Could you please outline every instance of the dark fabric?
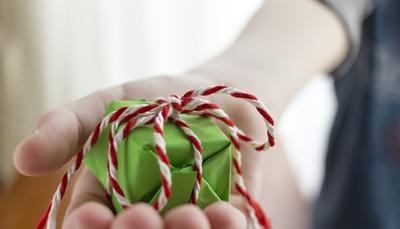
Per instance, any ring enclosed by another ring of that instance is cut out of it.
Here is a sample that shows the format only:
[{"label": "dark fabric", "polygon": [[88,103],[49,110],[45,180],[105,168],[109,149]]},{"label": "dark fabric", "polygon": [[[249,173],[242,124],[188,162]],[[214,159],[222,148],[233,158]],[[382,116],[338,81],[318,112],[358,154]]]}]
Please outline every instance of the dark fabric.
[{"label": "dark fabric", "polygon": [[325,175],[321,192],[316,202],[314,211],[312,224],[314,229],[352,229],[356,228],[371,229],[400,229],[400,223],[400,0],[383,0],[378,2],[372,14],[365,19],[362,25],[361,44],[357,58],[348,71],[344,73],[337,73],[335,85],[339,104],[339,108],[331,134],[327,153]]}]

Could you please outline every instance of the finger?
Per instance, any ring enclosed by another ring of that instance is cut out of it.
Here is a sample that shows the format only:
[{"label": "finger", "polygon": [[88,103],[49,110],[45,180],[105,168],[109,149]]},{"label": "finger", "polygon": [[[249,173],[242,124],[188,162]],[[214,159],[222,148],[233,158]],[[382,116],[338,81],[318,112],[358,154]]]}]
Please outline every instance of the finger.
[{"label": "finger", "polygon": [[71,199],[67,210],[66,215],[72,214],[73,212],[81,206],[89,202],[96,202],[107,207],[107,208],[112,209],[112,207],[106,197],[104,188],[94,175],[88,170],[84,169],[75,184],[73,194],[71,195]]},{"label": "finger", "polygon": [[193,205],[186,205],[184,206],[178,207],[170,211],[164,218],[165,228],[168,229],[211,229],[210,225],[206,216],[199,208]]},{"label": "finger", "polygon": [[63,224],[63,228],[67,229],[72,228],[76,229],[83,228],[81,229],[101,228],[110,228],[113,220],[114,216],[108,205],[108,202],[105,197],[105,193],[104,189],[95,176],[88,170],[83,170],[75,185],[73,194],[72,194],[69,206],[66,213]]},{"label": "finger", "polygon": [[65,229],[109,229],[113,221],[114,217],[113,213],[105,206],[99,203],[95,202],[87,202],[76,209],[69,215],[65,218],[64,223],[62,228]]},{"label": "finger", "polygon": [[222,228],[231,229],[246,229],[246,220],[244,214],[237,209],[231,205],[225,202],[218,202],[211,205],[204,209],[204,213],[207,217],[212,229],[218,229]]},{"label": "finger", "polygon": [[114,100],[124,98],[124,91],[123,86],[116,87],[100,91],[47,113],[40,118],[36,129],[33,134],[25,138],[17,147],[14,153],[14,162],[17,169],[22,173],[26,175],[40,175],[58,168],[68,161],[75,153],[77,149],[87,138],[96,125],[102,118],[108,103]]},{"label": "finger", "polygon": [[155,78],[132,82],[94,93],[84,98],[49,112],[41,117],[38,125],[33,134],[25,138],[17,147],[14,154],[14,162],[17,169],[22,173],[26,175],[40,175],[56,169],[63,165],[74,155],[78,147],[82,145],[96,125],[103,117],[105,109],[112,100],[143,98],[149,99],[158,96],[164,96],[179,93],[184,90],[202,85],[209,84],[209,80],[198,78],[191,80],[189,84],[181,78],[169,77],[164,76]]},{"label": "finger", "polygon": [[162,219],[158,212],[151,206],[147,204],[135,204],[130,208],[119,214],[113,223],[111,228],[114,229],[163,229],[163,224]]}]

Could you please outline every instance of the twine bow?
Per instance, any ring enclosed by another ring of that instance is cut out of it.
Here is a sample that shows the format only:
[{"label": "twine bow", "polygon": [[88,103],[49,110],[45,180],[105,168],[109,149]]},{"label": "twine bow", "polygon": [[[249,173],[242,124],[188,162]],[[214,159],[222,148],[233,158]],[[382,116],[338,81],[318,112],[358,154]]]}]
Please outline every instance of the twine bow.
[{"label": "twine bow", "polygon": [[[166,148],[163,128],[166,121],[170,120],[180,127],[192,145],[194,157],[194,169],[196,173],[196,181],[192,191],[191,202],[196,205],[202,181],[202,148],[200,140],[187,124],[180,116],[180,114],[200,115],[211,118],[223,124],[235,149],[232,157],[234,168],[234,177],[235,187],[241,196],[245,199],[250,220],[250,227],[255,228],[262,227],[266,229],[271,227],[268,219],[259,205],[252,197],[247,190],[242,176],[240,144],[247,144],[258,151],[264,151],[275,144],[274,131],[274,122],[266,107],[253,95],[228,86],[211,86],[189,91],[180,97],[174,95],[167,98],[159,98],[154,103],[137,105],[130,107],[122,107],[106,116],[102,120],[95,128],[83,146],[77,153],[75,159],[63,177],[46,210],[37,224],[36,229],[56,229],[56,216],[61,200],[65,193],[67,186],[73,175],[80,167],[85,156],[97,142],[100,136],[109,125],[111,127],[108,134],[109,147],[108,152],[106,191],[109,198],[113,194],[121,206],[125,209],[133,205],[125,197],[124,191],[120,186],[117,175],[118,165],[117,153],[118,149],[118,143],[128,137],[135,128],[145,125],[152,125],[154,132],[155,151],[161,175],[161,192],[153,205],[156,210],[160,211],[167,203],[171,195],[171,177],[170,164]],[[218,105],[202,98],[213,94],[224,94],[244,100],[254,106],[265,122],[267,131],[266,141],[262,143],[254,140],[243,132]]]}]

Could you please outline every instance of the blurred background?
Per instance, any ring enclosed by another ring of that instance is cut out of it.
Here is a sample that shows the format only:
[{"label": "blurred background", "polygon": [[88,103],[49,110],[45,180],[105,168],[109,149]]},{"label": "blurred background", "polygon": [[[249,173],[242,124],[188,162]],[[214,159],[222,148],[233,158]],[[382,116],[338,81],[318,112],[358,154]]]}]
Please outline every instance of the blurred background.
[{"label": "blurred background", "polygon": [[11,152],[20,138],[30,133],[38,116],[48,110],[102,88],[128,81],[161,74],[180,74],[204,62],[229,46],[260,5],[262,0],[238,1],[163,1],[159,0],[141,1],[89,1],[41,0],[37,1],[11,0],[0,0],[0,91],[3,104],[0,109],[1,127],[1,175],[3,182],[12,176]]},{"label": "blurred background", "polygon": [[[40,114],[99,89],[131,80],[162,74],[180,74],[202,63],[221,52],[230,45],[262,3],[262,0],[224,0],[182,1],[174,0],[166,1],[158,0],[136,1],[121,0],[117,1],[63,0],[0,0],[0,97],[2,102],[0,108],[0,193],[7,197],[10,191],[29,198],[29,193],[37,190],[14,190],[13,186],[20,177],[13,168],[12,157],[13,150],[22,137],[31,133]],[[324,154],[329,131],[336,107],[331,79],[322,73],[314,77],[297,96],[279,124],[279,132],[288,144],[288,157],[295,175],[297,183],[305,198],[312,199],[317,195],[322,179]],[[315,139],[304,144],[300,130],[305,128],[304,123],[313,123],[307,126],[310,138]],[[3,211],[10,211],[5,201],[0,198]],[[39,213],[33,212],[31,218],[36,219]],[[36,187],[38,192],[44,187]],[[36,203],[45,206],[43,202]]]}]

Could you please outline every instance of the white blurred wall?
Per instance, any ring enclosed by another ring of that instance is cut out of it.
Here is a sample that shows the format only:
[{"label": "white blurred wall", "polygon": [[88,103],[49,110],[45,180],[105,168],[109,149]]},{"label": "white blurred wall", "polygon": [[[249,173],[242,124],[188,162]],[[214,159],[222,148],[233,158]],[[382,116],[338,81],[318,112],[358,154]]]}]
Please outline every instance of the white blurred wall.
[{"label": "white blurred wall", "polygon": [[52,107],[102,87],[157,74],[169,73],[178,74],[196,65],[200,64],[229,45],[240,31],[261,3],[261,0],[239,1],[222,0],[218,1],[172,0],[168,1],[158,0],[135,1],[125,0],[114,1],[104,0],[97,1],[85,0],[40,0],[31,5],[31,9],[36,12],[37,20],[37,34],[41,65],[41,75],[46,80],[48,96],[46,106]]},{"label": "white blurred wall", "polygon": [[330,130],[332,126],[337,108],[337,103],[334,89],[332,76],[325,74],[317,74],[302,88],[298,94],[289,105],[278,125],[278,137],[282,140],[289,163],[293,171],[300,191],[305,199],[312,201],[317,197],[321,188],[324,174],[325,165],[324,165],[330,134]]}]

